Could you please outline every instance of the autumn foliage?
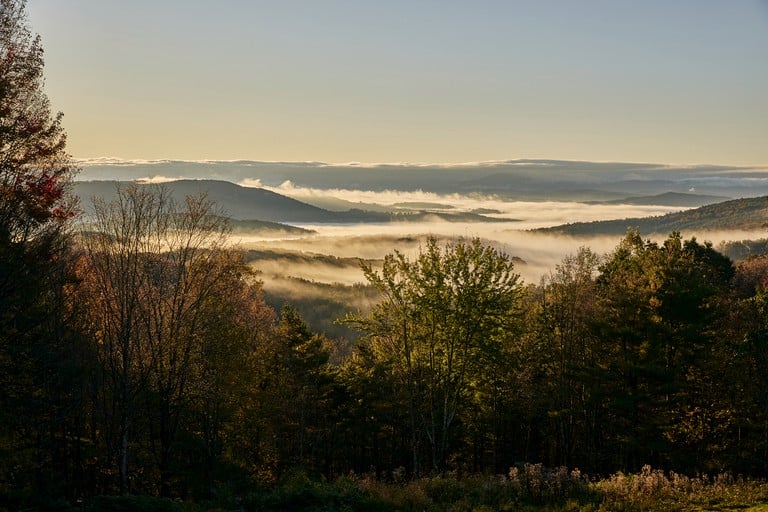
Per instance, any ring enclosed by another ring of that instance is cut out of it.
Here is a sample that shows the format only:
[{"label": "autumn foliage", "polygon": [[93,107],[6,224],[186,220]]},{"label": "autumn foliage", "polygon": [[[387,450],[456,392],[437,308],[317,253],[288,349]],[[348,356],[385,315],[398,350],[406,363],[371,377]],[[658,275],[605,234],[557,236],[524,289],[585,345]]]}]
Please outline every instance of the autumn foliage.
[{"label": "autumn foliage", "polygon": [[137,508],[175,509],[177,500],[209,501],[238,510],[324,509],[479,510],[543,506],[590,510],[652,510],[658,501],[675,508],[685,499],[712,502],[730,491],[734,507],[765,497],[765,484],[731,476],[768,477],[768,266],[764,255],[736,265],[709,245],[672,233],[660,243],[631,230],[607,256],[584,249],[567,257],[536,285],[521,282],[511,256],[481,240],[428,240],[414,257],[393,251],[381,263],[361,265],[374,306],[338,319],[360,332],[356,343],[314,332],[290,304],[276,311],[265,302],[257,265],[228,245],[229,222],[204,194],[177,201],[163,187],[119,187],[112,202],[96,202],[91,217],[78,217],[67,188],[75,169],[66,152],[61,114],[53,114],[42,88],[42,46],[27,26],[24,0],[0,0],[0,509]]}]

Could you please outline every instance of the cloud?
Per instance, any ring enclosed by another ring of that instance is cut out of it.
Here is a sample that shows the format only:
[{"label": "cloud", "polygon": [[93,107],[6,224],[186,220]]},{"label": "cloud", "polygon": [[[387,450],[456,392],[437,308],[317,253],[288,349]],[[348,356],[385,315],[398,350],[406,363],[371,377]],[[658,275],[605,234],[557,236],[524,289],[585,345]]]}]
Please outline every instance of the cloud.
[{"label": "cloud", "polygon": [[155,184],[161,183],[165,183],[179,180],[184,178],[180,177],[170,177],[157,175],[155,176],[139,178],[135,181],[142,183]]},{"label": "cloud", "polygon": [[536,166],[545,167],[553,165],[552,162],[521,159],[519,160],[496,160],[474,161],[450,163],[442,162],[377,162],[373,163],[369,162],[324,163],[323,166],[328,167],[344,167],[367,168],[390,168],[394,167],[401,168],[444,168],[448,169],[453,168],[481,167],[482,168],[502,166]]},{"label": "cloud", "polygon": [[[323,189],[297,186],[289,179],[276,187],[263,186],[262,188],[299,200],[309,202],[314,199],[332,198],[354,204],[383,206],[388,207],[395,207],[403,203],[430,203],[451,205],[454,212],[497,211],[486,216],[504,219],[515,219],[515,226],[506,226],[506,229],[530,229],[568,223],[621,218],[655,216],[682,210],[686,208],[654,205],[588,204],[573,202],[547,201],[509,201],[490,195],[441,194],[419,190],[410,191],[388,190],[379,191],[352,189]],[[328,226],[312,225],[311,229],[323,230]],[[456,227],[455,223],[446,223],[447,228]]]},{"label": "cloud", "polygon": [[147,165],[160,165],[172,163],[174,160],[154,160],[132,159],[123,159],[116,157],[99,157],[95,158],[89,158],[77,159],[75,160],[78,165],[86,167],[93,166],[124,166]]},{"label": "cloud", "polygon": [[362,162],[356,161],[338,162],[274,160],[212,159],[127,159],[115,157],[76,158],[77,163],[83,166],[106,165],[148,165],[181,164],[223,165],[236,164],[240,166],[278,166],[324,168],[330,167],[339,168],[433,168],[437,169],[511,167],[562,168],[589,168],[632,169],[646,171],[700,171],[704,170],[717,172],[728,171],[744,171],[767,172],[768,168],[761,166],[728,166],[704,164],[669,164],[602,161],[585,161],[530,159],[485,160],[461,162]]},{"label": "cloud", "polygon": [[259,178],[246,178],[238,183],[240,186],[252,188],[264,188],[264,186]]}]

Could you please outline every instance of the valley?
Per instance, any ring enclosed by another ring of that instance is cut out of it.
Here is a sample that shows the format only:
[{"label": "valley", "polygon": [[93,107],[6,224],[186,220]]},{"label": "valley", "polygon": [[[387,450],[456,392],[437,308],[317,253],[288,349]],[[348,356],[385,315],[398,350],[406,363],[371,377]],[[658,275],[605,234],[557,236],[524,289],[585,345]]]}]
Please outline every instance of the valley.
[{"label": "valley", "polygon": [[[296,307],[311,327],[338,340],[355,340],[357,333],[335,321],[351,310],[368,310],[376,293],[366,284],[359,266],[363,262],[376,266],[384,255],[394,250],[410,255],[416,254],[429,235],[444,241],[477,237],[515,258],[515,269],[526,283],[536,284],[567,256],[587,246],[599,254],[610,253],[628,228],[636,228],[646,238],[661,239],[674,230],[710,242],[730,256],[740,258],[760,250],[759,240],[764,238],[768,214],[768,200],[761,196],[736,199],[685,192],[657,192],[674,178],[687,187],[692,179],[686,171],[641,187],[633,182],[620,198],[598,200],[605,192],[592,192],[584,202],[569,200],[537,200],[529,193],[522,199],[514,199],[503,186],[481,195],[481,184],[500,179],[498,173],[475,179],[472,193],[442,192],[447,186],[466,187],[474,173],[487,171],[486,167],[449,169],[431,182],[404,179],[398,190],[386,189],[383,180],[363,181],[365,173],[349,184],[362,190],[305,188],[300,185],[338,186],[348,168],[333,168],[325,181],[316,181],[305,167],[290,168],[294,174],[267,172],[250,179],[233,173],[243,183],[287,181],[276,187],[253,187],[219,179],[141,180],[147,186],[165,186],[178,202],[186,195],[203,193],[216,202],[222,214],[230,217],[231,243],[245,251],[247,261],[263,284],[267,301],[278,310],[286,303]],[[76,181],[75,190],[87,219],[94,196],[109,200],[126,181]],[[202,164],[189,165],[184,172],[174,163],[127,166],[136,175],[152,170],[166,174],[196,175]],[[730,183],[729,191],[739,190],[741,180],[754,180],[756,175],[730,170],[715,178],[711,169],[705,180]],[[546,175],[526,178],[551,196],[565,198],[564,188]],[[599,172],[572,162],[572,174],[565,182],[581,180],[585,186]],[[618,166],[611,181],[628,184],[625,166]],[[124,172],[126,166],[102,166],[95,170]],[[638,177],[639,169],[630,168],[632,176]],[[637,195],[647,191],[659,193],[648,196]],[[406,190],[420,184],[426,189]],[[433,169],[421,169],[426,174],[437,172]],[[95,172],[86,166],[84,175]],[[511,165],[500,167],[510,173]]]}]

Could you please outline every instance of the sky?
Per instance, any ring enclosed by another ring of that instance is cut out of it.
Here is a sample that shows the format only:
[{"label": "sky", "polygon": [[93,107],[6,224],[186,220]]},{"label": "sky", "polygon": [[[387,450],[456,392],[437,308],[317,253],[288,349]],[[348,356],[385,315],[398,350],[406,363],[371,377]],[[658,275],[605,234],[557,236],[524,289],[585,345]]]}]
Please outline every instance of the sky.
[{"label": "sky", "polygon": [[768,0],[273,0],[66,0],[27,0],[31,28],[41,35],[46,59],[46,90],[55,110],[63,110],[69,152],[77,158],[292,161],[445,163],[534,158],[686,164],[768,165]]}]

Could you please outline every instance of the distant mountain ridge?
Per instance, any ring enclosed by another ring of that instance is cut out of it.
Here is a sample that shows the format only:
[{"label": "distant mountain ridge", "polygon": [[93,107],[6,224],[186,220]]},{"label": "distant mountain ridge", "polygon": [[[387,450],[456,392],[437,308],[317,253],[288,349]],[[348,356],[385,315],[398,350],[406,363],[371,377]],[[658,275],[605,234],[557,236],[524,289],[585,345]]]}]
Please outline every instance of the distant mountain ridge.
[{"label": "distant mountain ridge", "polygon": [[768,168],[713,165],[671,165],[640,163],[568,161],[539,159],[516,160],[454,164],[330,164],[319,162],[199,161],[122,162],[98,160],[85,162],[78,178],[84,180],[133,180],[145,178],[161,179],[214,179],[276,187],[290,182],[290,186],[325,190],[336,189],[382,191],[387,190],[411,191],[418,190],[440,194],[476,194],[493,195],[512,200],[600,201],[662,194],[667,192],[690,193],[731,198],[750,197],[768,194]]},{"label": "distant mountain ridge", "polygon": [[758,230],[768,228],[768,196],[731,200],[684,211],[653,217],[574,223],[532,230],[538,232],[572,235],[623,235],[628,228],[637,228],[642,235],[659,234],[665,236],[673,231],[684,231],[691,230],[704,231],[727,230]]}]

